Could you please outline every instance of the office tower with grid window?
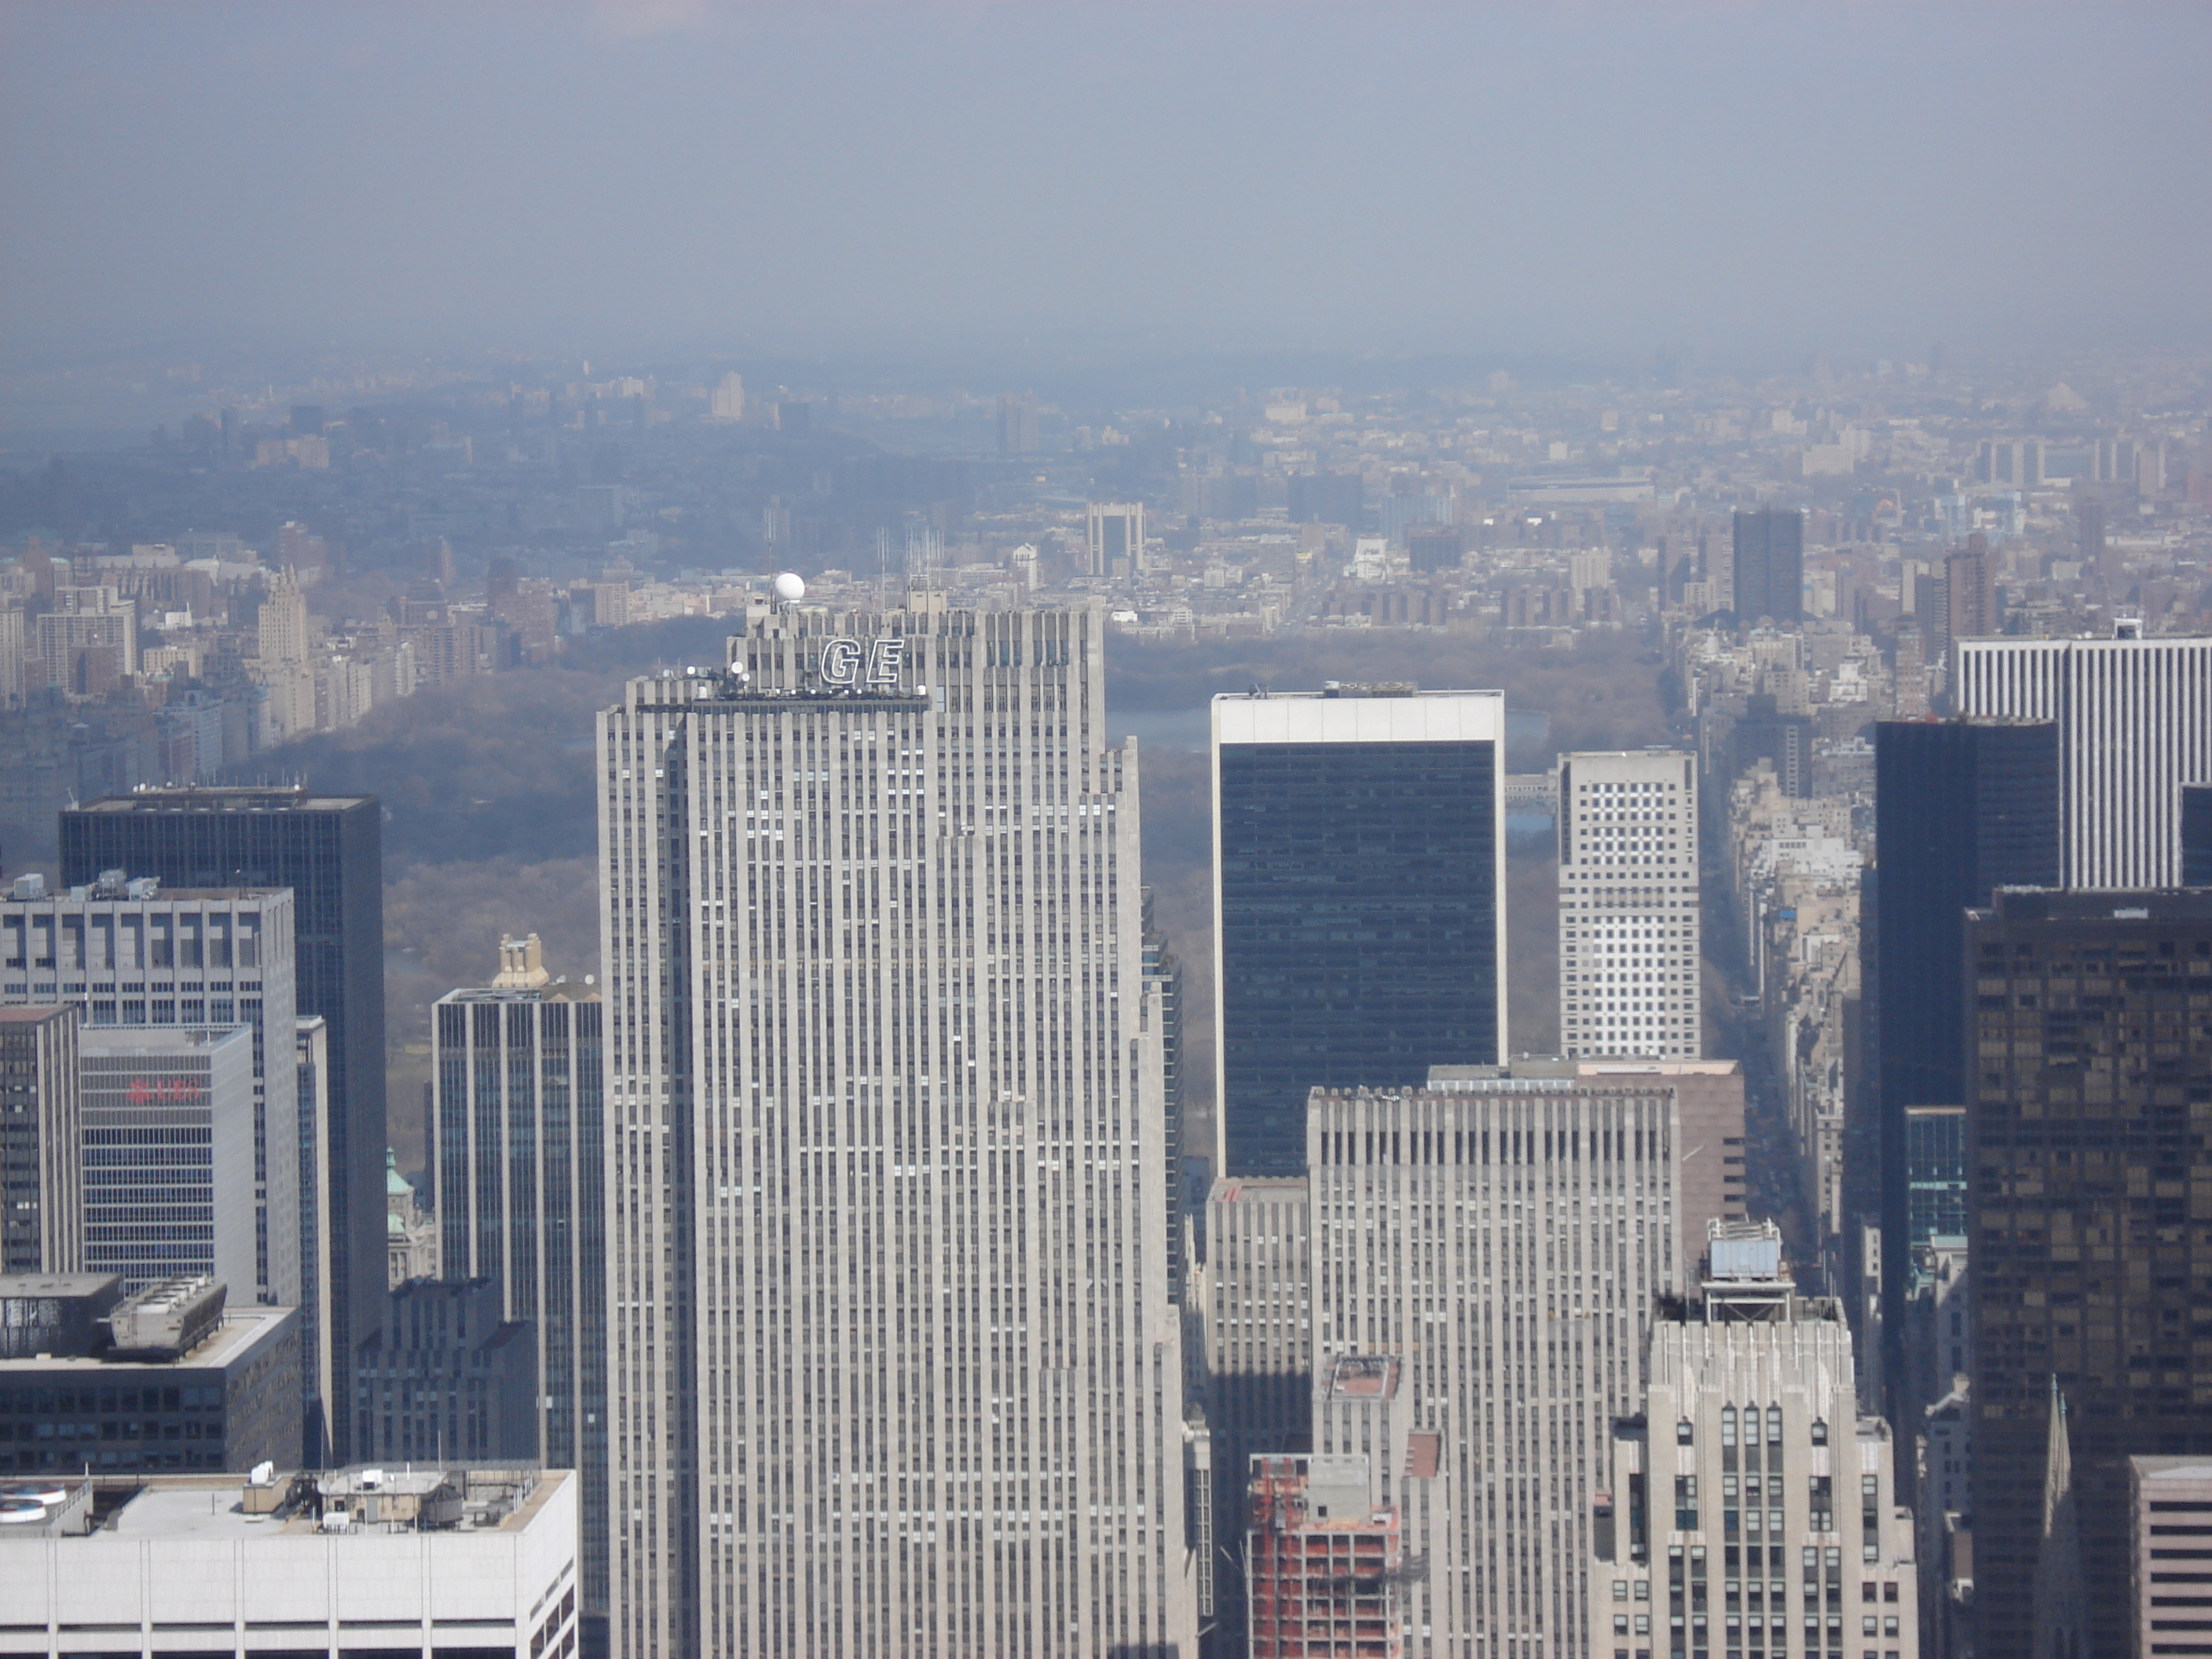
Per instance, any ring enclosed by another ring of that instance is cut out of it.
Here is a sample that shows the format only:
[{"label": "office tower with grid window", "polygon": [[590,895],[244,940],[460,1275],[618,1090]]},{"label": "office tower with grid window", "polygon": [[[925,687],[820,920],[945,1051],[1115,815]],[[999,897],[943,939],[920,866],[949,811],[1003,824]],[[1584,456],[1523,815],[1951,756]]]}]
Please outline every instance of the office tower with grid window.
[{"label": "office tower with grid window", "polygon": [[1895,1493],[1895,1453],[1887,1423],[1859,1413],[1850,1333],[1836,1303],[1797,1296],[1772,1222],[1713,1224],[1698,1308],[1658,1322],[1651,1332],[1648,1389],[1636,1414],[1615,1427],[1595,1507],[1590,1659],[1917,1659],[1920,1644],[1914,1525]]},{"label": "office tower with grid window", "polygon": [[611,1647],[618,1659],[663,1654],[1029,1656],[1192,1652],[1196,1566],[1185,1531],[1182,1326],[1168,1294],[1158,1006],[1142,964],[1135,751],[1105,738],[1103,609],[980,614],[920,594],[908,611],[878,617],[782,611],[755,621],[720,665],[633,681],[599,725],[604,990],[607,1012]]},{"label": "office tower with grid window", "polygon": [[2055,722],[2058,728],[2063,885],[2077,889],[2150,889],[2179,886],[2182,878],[2182,786],[2212,778],[2212,638],[2140,638],[2140,623],[2123,623],[2110,639],[1990,639],[1961,641],[1957,649],[1953,696],[1960,714]]},{"label": "office tower with grid window", "polygon": [[1574,1058],[1631,1055],[1695,1060],[1702,1052],[1699,877],[1695,757],[1673,750],[1563,756],[1558,771],[1561,1052]]},{"label": "office tower with grid window", "polygon": [[79,1011],[75,1006],[0,1006],[0,1274],[70,1275],[83,1273],[78,1055]]},{"label": "office tower with grid window", "polygon": [[[183,889],[291,889],[295,929],[297,1012],[326,1021],[328,1125],[317,1184],[326,1192],[319,1238],[330,1258],[328,1310],[310,1310],[309,1346],[336,1356],[335,1371],[342,1376],[354,1350],[380,1326],[386,1292],[383,1159],[386,1145],[380,805],[374,797],[327,796],[282,787],[149,788],[63,811],[60,821],[62,878],[70,884],[94,884],[103,871],[119,870]],[[347,1414],[341,1407],[328,1414],[331,1455],[346,1462]],[[283,1042],[292,1024],[270,1005],[270,1030]]]},{"label": "office tower with grid window", "polygon": [[606,1603],[606,1344],[603,1006],[596,988],[555,980],[542,965],[538,936],[501,941],[499,971],[489,987],[453,990],[433,1008],[432,1178],[442,1278],[451,1281],[489,1281],[497,1290],[497,1320],[526,1326],[537,1353],[532,1456],[580,1473],[586,1618],[604,1619]]},{"label": "office tower with grid window", "polygon": [[254,1035],[247,1027],[189,1028],[94,1024],[80,1031],[80,1098],[84,1174],[85,1272],[120,1276],[126,1295],[166,1279],[208,1276],[242,1289],[255,1285],[261,1251],[257,1234]]},{"label": "office tower with grid window", "polygon": [[2212,1099],[2212,891],[2002,892],[1968,918],[1966,963],[1975,999],[1966,1039],[1972,1334],[1975,1598],[1983,1655],[2027,1652],[2054,1385],[2065,1397],[2092,1654],[2126,1654],[2130,1644],[2128,1459],[2132,1455],[2212,1455],[2212,1352],[2204,1322],[2212,1252],[2204,1194],[2212,1183],[2207,1115]]},{"label": "office tower with grid window", "polygon": [[1504,770],[1505,708],[1501,692],[1420,692],[1407,684],[1346,683],[1317,693],[1218,696],[1212,703],[1215,859],[1216,1173],[1293,1176],[1304,1171],[1307,1094],[1314,1087],[1420,1085],[1433,1065],[1497,1064],[1505,1056]]},{"label": "office tower with grid window", "polygon": [[[79,1048],[90,1054],[90,1032],[113,1030],[110,1044],[131,1045],[124,1031],[142,1026],[173,1035],[189,1052],[194,1030],[246,1028],[249,1032],[252,1164],[246,1221],[253,1245],[238,1277],[227,1280],[235,1300],[303,1308],[299,1198],[301,1125],[293,1052],[293,900],[289,892],[228,889],[176,890],[112,872],[92,885],[49,892],[37,878],[21,879],[0,905],[0,1006],[71,1004],[82,1023]],[[104,1111],[129,1106],[100,1087]]]},{"label": "office tower with grid window", "polygon": [[[1474,1659],[1477,1654],[1579,1655],[1595,1649],[1590,1593],[1594,1511],[1614,1419],[1642,1408],[1646,1347],[1659,1298],[1680,1292],[1680,1182],[1686,1139],[1676,1092],[1661,1077],[1582,1078],[1553,1062],[1406,1091],[1314,1091],[1309,1121],[1314,1274],[1315,1455],[1376,1455],[1374,1503],[1397,1510],[1407,1556],[1426,1561],[1426,1577],[1403,1588],[1407,1656]],[[1389,1400],[1339,1374],[1345,1358],[1395,1365]],[[1433,1461],[1380,1455],[1385,1429],[1433,1448]]]},{"label": "office tower with grid window", "polygon": [[318,1265],[329,1249],[306,1197],[321,1179],[307,1161],[325,1126],[316,1101],[299,1097],[295,990],[295,895],[287,890],[168,888],[151,878],[109,869],[88,885],[49,892],[37,878],[20,878],[0,904],[0,1006],[68,1002],[76,1006],[83,1029],[149,1027],[168,1031],[243,1027],[251,1032],[252,1104],[252,1271],[228,1284],[234,1300],[299,1308],[308,1443],[301,1455],[316,1460],[325,1442],[322,1405],[342,1383],[344,1370],[322,1301],[330,1278]]}]

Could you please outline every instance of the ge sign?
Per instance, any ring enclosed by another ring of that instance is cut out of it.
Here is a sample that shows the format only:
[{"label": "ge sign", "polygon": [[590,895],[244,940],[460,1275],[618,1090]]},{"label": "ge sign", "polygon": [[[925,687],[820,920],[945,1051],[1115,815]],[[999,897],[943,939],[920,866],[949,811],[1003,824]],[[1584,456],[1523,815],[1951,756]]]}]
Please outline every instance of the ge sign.
[{"label": "ge sign", "polygon": [[905,641],[903,635],[888,635],[877,637],[863,647],[862,641],[849,638],[832,638],[823,646],[818,674],[823,684],[840,688],[897,686],[902,672]]}]

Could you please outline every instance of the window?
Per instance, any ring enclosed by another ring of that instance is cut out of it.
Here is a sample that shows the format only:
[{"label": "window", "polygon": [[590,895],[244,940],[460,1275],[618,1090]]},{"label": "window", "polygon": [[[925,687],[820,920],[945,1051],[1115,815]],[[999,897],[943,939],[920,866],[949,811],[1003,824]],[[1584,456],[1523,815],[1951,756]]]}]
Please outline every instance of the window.
[{"label": "window", "polygon": [[1811,1443],[1817,1447],[1828,1445],[1828,1426],[1824,1419],[1816,1419],[1811,1426]]},{"label": "window", "polygon": [[1685,1418],[1678,1420],[1676,1433],[1677,1445],[1686,1446],[1693,1444],[1694,1436],[1693,1423],[1689,1419]]},{"label": "window", "polygon": [[1697,1530],[1699,1526],[1697,1504],[1697,1480],[1695,1476],[1676,1476],[1675,1480],[1675,1530]]}]

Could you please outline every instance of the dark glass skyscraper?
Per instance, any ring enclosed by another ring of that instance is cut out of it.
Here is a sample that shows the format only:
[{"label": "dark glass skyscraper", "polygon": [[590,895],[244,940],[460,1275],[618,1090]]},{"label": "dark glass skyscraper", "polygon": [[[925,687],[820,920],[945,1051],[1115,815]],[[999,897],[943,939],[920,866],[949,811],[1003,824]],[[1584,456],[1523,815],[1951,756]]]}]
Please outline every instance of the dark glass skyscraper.
[{"label": "dark glass skyscraper", "polygon": [[[1872,988],[1881,1137],[1880,1176],[1885,1329],[1894,1335],[1902,1330],[1903,1302],[1911,1267],[1907,1108],[1966,1103],[1962,1054],[1968,1000],[1960,963],[1966,913],[2002,886],[2056,886],[2061,872],[2057,729],[2051,723],[1996,720],[1882,722],[1876,726],[1876,860]],[[1899,1376],[1894,1351],[1884,1374]]]},{"label": "dark glass skyscraper", "polygon": [[1778,623],[1800,621],[1802,617],[1802,558],[1804,514],[1799,509],[1737,510],[1733,516],[1734,613],[1747,625],[1766,617]]},{"label": "dark glass skyscraper", "polygon": [[2185,785],[2181,792],[2181,830],[2182,885],[2191,887],[2212,887],[2212,782]]},{"label": "dark glass skyscraper", "polygon": [[1975,975],[1969,1134],[1975,1590],[1984,1656],[2039,1651],[2031,1630],[2053,1387],[2065,1399],[2087,1621],[2093,1659],[2121,1659],[2131,1652],[2130,1455],[2212,1454],[2212,891],[2003,892],[1967,922],[1966,964]]},{"label": "dark glass skyscraper", "polygon": [[433,1164],[441,1276],[450,1281],[488,1280],[498,1288],[500,1318],[530,1326],[536,1350],[533,1455],[550,1466],[580,1471],[586,1619],[604,1619],[607,1601],[605,1250],[603,1007],[596,990],[550,981],[538,963],[536,938],[501,942],[502,971],[490,988],[453,990],[434,1007]]},{"label": "dark glass skyscraper", "polygon": [[[298,1014],[324,1018],[329,1033],[328,1243],[331,1253],[331,1338],[337,1364],[346,1366],[357,1346],[381,1327],[386,1288],[384,1151],[386,1145],[380,810],[374,798],[322,796],[289,787],[150,788],[63,811],[59,826],[64,882],[88,884],[110,868],[187,888],[289,887],[295,893],[295,968]],[[329,1414],[331,1451],[338,1462],[347,1461],[350,1423],[342,1409]]]},{"label": "dark glass skyscraper", "polygon": [[1312,694],[1220,697],[1213,703],[1216,872],[1217,1139],[1221,1172],[1230,1175],[1301,1175],[1304,1171],[1306,1098],[1311,1087],[1424,1085],[1431,1064],[1495,1064],[1504,1057],[1502,762],[1505,718],[1502,693],[1417,693],[1410,687],[1342,687]]}]

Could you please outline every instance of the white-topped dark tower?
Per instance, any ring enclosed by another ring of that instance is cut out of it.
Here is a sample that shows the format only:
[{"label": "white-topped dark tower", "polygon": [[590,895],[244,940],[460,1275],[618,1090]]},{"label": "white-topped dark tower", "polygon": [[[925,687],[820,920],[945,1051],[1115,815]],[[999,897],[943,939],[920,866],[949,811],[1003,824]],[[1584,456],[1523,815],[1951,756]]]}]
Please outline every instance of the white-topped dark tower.
[{"label": "white-topped dark tower", "polygon": [[786,592],[730,643],[727,662],[634,681],[599,728],[607,1042],[612,1651],[617,1655],[1086,1655],[1194,1651],[1194,1573],[1184,1529],[1181,1334],[1169,1294],[1158,1012],[1141,966],[1135,753],[1105,738],[1103,609],[988,614],[947,611],[929,595],[880,617],[801,611]]},{"label": "white-topped dark tower", "polygon": [[1959,641],[1953,687],[1959,714],[1973,717],[2007,716],[2051,721],[2058,726],[2063,884],[2079,889],[2161,889],[2181,885],[2183,788],[2212,780],[2212,637],[2142,637],[2141,623],[2122,620],[2108,639],[1981,639]]}]

